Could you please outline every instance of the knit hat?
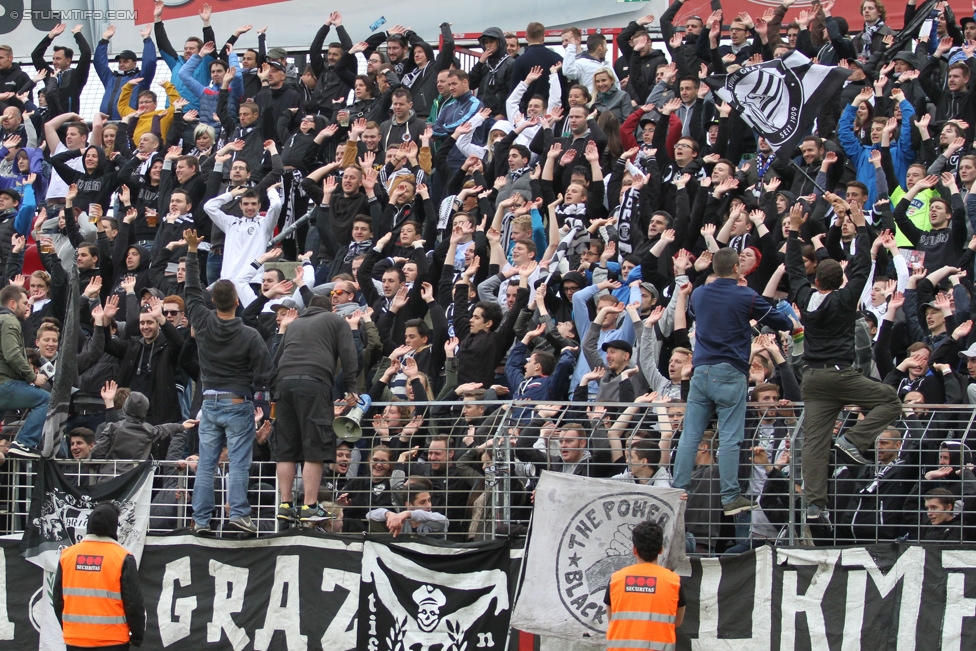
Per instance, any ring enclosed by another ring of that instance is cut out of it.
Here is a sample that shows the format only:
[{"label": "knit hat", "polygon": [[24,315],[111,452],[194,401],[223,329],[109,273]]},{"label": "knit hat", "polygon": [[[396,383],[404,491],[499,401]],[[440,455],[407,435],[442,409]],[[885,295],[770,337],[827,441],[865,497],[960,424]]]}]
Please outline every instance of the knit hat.
[{"label": "knit hat", "polygon": [[139,392],[133,391],[125,401],[123,405],[123,413],[127,416],[133,417],[139,419],[145,419],[149,408],[149,400],[145,395]]},{"label": "knit hat", "polygon": [[117,509],[112,503],[103,503],[96,506],[91,512],[88,519],[87,533],[98,536],[111,538],[118,541],[118,531],[119,514]]}]

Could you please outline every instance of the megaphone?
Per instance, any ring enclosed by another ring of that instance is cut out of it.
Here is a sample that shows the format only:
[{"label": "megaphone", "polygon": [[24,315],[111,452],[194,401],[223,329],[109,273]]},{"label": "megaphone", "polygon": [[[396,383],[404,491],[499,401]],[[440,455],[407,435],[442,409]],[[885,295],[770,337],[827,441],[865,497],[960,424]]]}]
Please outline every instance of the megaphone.
[{"label": "megaphone", "polygon": [[349,443],[355,443],[362,437],[361,421],[366,412],[371,408],[371,399],[369,395],[362,395],[357,404],[348,414],[335,418],[333,424],[333,429],[336,436],[339,440]]}]

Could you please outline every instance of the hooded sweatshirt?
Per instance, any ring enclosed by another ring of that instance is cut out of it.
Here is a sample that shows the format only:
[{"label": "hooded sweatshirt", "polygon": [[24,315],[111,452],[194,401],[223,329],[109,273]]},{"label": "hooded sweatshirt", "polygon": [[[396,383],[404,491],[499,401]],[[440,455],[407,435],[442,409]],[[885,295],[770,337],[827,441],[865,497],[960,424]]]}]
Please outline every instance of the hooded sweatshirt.
[{"label": "hooded sweatshirt", "polygon": [[185,296],[187,315],[194,329],[199,352],[200,376],[203,391],[213,390],[236,393],[248,399],[252,397],[254,387],[264,388],[275,374],[268,349],[257,331],[244,325],[239,317],[227,320],[220,319],[215,311],[211,311],[205,304],[200,279],[199,261],[196,252],[188,252],[186,263],[186,285]]},{"label": "hooded sweatshirt", "polygon": [[[73,205],[81,208],[87,212],[90,203],[99,203],[105,213],[109,210],[113,193],[118,187],[122,178],[128,178],[140,162],[138,158],[133,157],[117,170],[111,171],[103,149],[98,146],[92,145],[80,150],[67,150],[52,157],[51,162],[56,171],[67,184],[76,184],[78,188],[78,195],[73,201]],[[80,157],[84,158],[92,149],[98,154],[98,163],[93,171],[79,171],[68,165],[68,161]]]},{"label": "hooded sweatshirt", "polygon": [[185,432],[181,423],[167,424],[155,426],[145,422],[149,409],[149,399],[143,394],[134,390],[123,404],[123,421],[106,424],[99,434],[91,455],[92,459],[125,460],[133,460],[132,463],[113,464],[112,468],[118,473],[131,469],[150,457],[154,444]]},{"label": "hooded sweatshirt", "polygon": [[436,84],[436,78],[440,71],[449,69],[454,59],[454,40],[448,23],[442,23],[440,27],[442,36],[442,45],[435,59],[431,45],[425,42],[410,45],[411,58],[413,58],[413,49],[417,46],[422,47],[426,55],[427,62],[423,68],[419,68],[405,74],[400,83],[411,90],[413,109],[418,117],[426,119],[430,113],[434,101],[438,95]]},{"label": "hooded sweatshirt", "polygon": [[507,54],[505,35],[499,27],[488,27],[478,41],[483,44],[493,41],[497,44],[494,54],[485,62],[479,62],[474,66],[469,74],[470,88],[478,91],[478,97],[486,107],[492,108],[492,115],[505,114],[505,102],[510,92],[512,68],[515,60]]}]

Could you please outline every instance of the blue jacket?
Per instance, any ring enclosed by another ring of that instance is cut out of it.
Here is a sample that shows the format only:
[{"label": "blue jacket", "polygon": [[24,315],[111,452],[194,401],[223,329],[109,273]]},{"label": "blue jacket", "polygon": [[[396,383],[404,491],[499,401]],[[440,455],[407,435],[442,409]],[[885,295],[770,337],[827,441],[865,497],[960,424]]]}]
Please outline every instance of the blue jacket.
[{"label": "blue jacket", "polygon": [[444,137],[452,134],[457,127],[471,119],[481,109],[481,102],[470,91],[458,98],[453,98],[446,103],[441,105],[433,129],[433,134],[438,137]]},{"label": "blue jacket", "polygon": [[527,346],[521,341],[517,341],[510,352],[505,371],[512,394],[514,400],[547,401],[555,401],[566,400],[568,396],[570,376],[576,361],[574,354],[567,350],[560,355],[555,369],[551,376],[537,376],[526,379],[524,375],[524,365],[526,360]]},{"label": "blue jacket", "polygon": [[[182,97],[190,101],[185,110],[200,109],[200,96],[194,94],[183,81],[180,75],[181,69],[185,64],[181,56],[174,56],[161,49],[160,56],[171,70],[171,81]],[[193,78],[203,86],[209,85],[211,81],[209,70],[210,64],[214,59],[211,55],[207,55],[193,72]],[[242,76],[242,72],[238,66],[238,74]]]},{"label": "blue jacket", "polygon": [[14,227],[17,233],[25,237],[30,233],[37,208],[33,187],[29,185],[24,185],[22,199],[16,218],[14,222]]},{"label": "blue jacket", "polygon": [[[593,284],[576,292],[573,296],[573,319],[580,337],[584,337],[591,323],[591,319],[588,304],[590,300],[600,292],[598,285]],[[598,342],[598,349],[607,341],[618,339],[622,339],[633,345],[635,339],[635,332],[630,317],[625,314],[618,319],[617,329],[601,332]],[[572,378],[571,388],[575,389],[583,375],[591,370],[585,356],[581,353]],[[595,381],[590,383],[590,393],[596,393],[598,386]],[[599,351],[601,357],[605,363],[605,352]]]},{"label": "blue jacket", "polygon": [[[189,100],[196,99],[197,107],[187,107],[189,111],[195,108],[199,111],[199,121],[214,128],[219,131],[221,123],[213,117],[217,112],[217,107],[220,85],[214,84],[210,78],[209,71],[210,64],[214,59],[209,56],[202,58],[197,54],[193,54],[191,58],[180,66],[177,77],[187,92],[183,92],[180,85],[175,84],[183,97]],[[242,73],[236,53],[231,53],[228,59],[229,67],[237,68],[237,72],[230,85],[229,94],[229,110],[236,113],[238,100],[244,95]],[[202,69],[207,71],[207,83],[202,83],[197,78],[197,71]],[[209,60],[205,69],[201,64],[204,59]]]},{"label": "blue jacket", "polygon": [[[870,161],[871,152],[880,146],[862,144],[854,132],[853,127],[857,109],[853,104],[848,103],[838,123],[838,137],[845,153],[849,157],[857,172],[857,180],[865,184],[869,191],[869,201],[872,206],[877,200],[876,174],[874,166]],[[900,185],[904,186],[908,167],[914,162],[916,155],[911,145],[912,119],[916,113],[910,101],[904,100],[900,104],[902,115],[901,132],[898,139],[890,148],[892,163],[896,177]]]},{"label": "blue jacket", "polygon": [[727,363],[748,375],[751,346],[753,340],[750,320],[754,319],[776,331],[790,331],[794,326],[788,317],[776,311],[771,304],[749,287],[740,287],[734,279],[720,278],[693,291],[691,298],[691,307],[697,323],[695,332],[696,342],[693,358],[693,366]]},{"label": "blue jacket", "polygon": [[137,109],[139,92],[149,90],[155,76],[157,55],[155,45],[152,40],[147,38],[144,43],[142,58],[143,69],[137,68],[124,73],[109,69],[108,52],[109,41],[104,39],[100,40],[95,50],[93,63],[97,74],[103,85],[105,92],[100,107],[100,111],[108,115],[110,120],[120,120],[117,102],[122,86],[130,80],[137,77],[143,77],[137,89],[131,96],[130,105],[133,109]]},{"label": "blue jacket", "polygon": [[[33,186],[35,198],[40,201],[44,201],[49,183],[49,178],[43,174],[44,152],[40,149],[24,147],[22,149],[28,157],[30,162],[29,172],[37,175]],[[0,176],[0,189],[14,188],[23,195],[23,188],[27,175],[18,173],[16,176]],[[8,149],[0,145],[0,159],[5,158],[10,153]],[[14,162],[16,170],[16,159]]]},{"label": "blue jacket", "polygon": [[[541,215],[537,209],[533,208],[530,212],[532,219],[532,239],[537,249],[536,260],[541,262],[544,253],[548,246],[547,237],[547,231]],[[510,239],[506,256],[509,262],[511,262],[511,253],[516,241],[514,239]]]}]

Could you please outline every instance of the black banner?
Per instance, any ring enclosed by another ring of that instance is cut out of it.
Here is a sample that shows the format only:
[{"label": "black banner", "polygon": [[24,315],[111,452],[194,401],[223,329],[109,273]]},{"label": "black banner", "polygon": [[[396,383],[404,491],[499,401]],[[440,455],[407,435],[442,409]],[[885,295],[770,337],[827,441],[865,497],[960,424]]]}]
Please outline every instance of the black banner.
[{"label": "black banner", "polygon": [[[683,579],[688,608],[679,635],[679,649],[799,651],[861,649],[942,651],[976,649],[976,547],[892,545],[846,548],[765,548],[738,556],[691,560],[690,574]],[[360,605],[360,580],[365,578],[362,540],[301,532],[249,541],[203,540],[188,536],[148,537],[140,570],[148,618],[145,651],[168,649],[267,650],[388,651],[387,630],[381,628],[379,607],[376,645],[357,643],[357,623],[369,632],[370,604]],[[0,650],[38,650],[43,572],[19,556],[19,540],[0,540]],[[463,560],[462,575],[497,571],[504,562],[490,545],[481,552],[486,556],[445,553],[446,544],[429,556],[430,546],[412,541],[406,554],[396,547],[390,561],[389,570],[408,579],[394,579],[408,592],[414,565],[433,569]],[[460,631],[448,602],[460,585],[434,586],[429,573],[421,581],[446,597],[433,630]],[[475,634],[466,649],[504,649],[504,635],[477,626],[465,629]],[[560,649],[559,640],[537,641],[523,635],[512,638],[524,648]],[[414,589],[402,599],[405,611],[420,615]],[[516,574],[519,552],[514,551],[510,579]],[[475,586],[471,603],[482,595]]]},{"label": "black banner", "polygon": [[511,612],[509,582],[510,549],[507,541],[489,543],[473,549],[445,547],[420,551],[401,544],[366,541],[363,549],[359,605],[362,624],[359,628],[359,649],[401,651],[420,649],[435,651],[460,651],[464,649],[504,649]]},{"label": "black banner", "polygon": [[118,541],[139,559],[148,524],[150,495],[153,472],[152,461],[145,461],[135,468],[104,483],[82,488],[65,478],[60,466],[54,461],[45,459],[36,462],[37,474],[32,491],[27,524],[21,545],[23,556],[51,573],[56,570],[61,550],[80,541],[87,531],[88,517],[92,509],[100,502],[112,502],[119,510]]}]

